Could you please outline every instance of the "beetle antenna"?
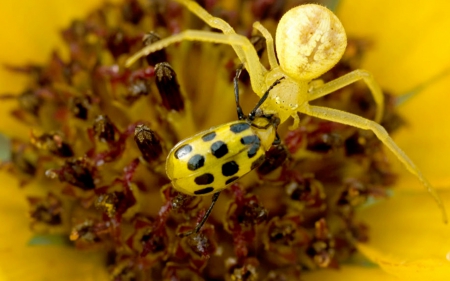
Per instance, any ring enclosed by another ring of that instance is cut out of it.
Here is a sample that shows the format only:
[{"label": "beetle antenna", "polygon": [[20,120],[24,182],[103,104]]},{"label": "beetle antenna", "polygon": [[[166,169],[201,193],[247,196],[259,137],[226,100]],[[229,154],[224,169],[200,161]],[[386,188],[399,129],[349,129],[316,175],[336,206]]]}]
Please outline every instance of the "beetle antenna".
[{"label": "beetle antenna", "polygon": [[252,120],[253,120],[256,114],[256,112],[258,109],[267,98],[269,94],[269,93],[276,85],[280,83],[281,80],[285,79],[285,77],[280,77],[282,78],[277,79],[266,91],[259,101],[258,102],[255,107],[249,114],[249,119]]},{"label": "beetle antenna", "polygon": [[241,73],[245,65],[241,64],[236,71],[236,74],[234,78],[234,90],[236,105],[237,113],[239,121],[240,120],[244,120],[245,118],[243,111],[239,103],[239,91],[238,80]]}]

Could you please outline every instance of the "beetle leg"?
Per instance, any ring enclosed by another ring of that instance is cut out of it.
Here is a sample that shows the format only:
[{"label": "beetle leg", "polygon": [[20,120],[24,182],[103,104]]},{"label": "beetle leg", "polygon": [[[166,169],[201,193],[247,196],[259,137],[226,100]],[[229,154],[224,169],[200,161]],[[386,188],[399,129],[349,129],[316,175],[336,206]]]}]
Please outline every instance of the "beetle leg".
[{"label": "beetle leg", "polygon": [[190,231],[178,234],[179,237],[185,237],[190,235],[194,233],[198,233],[210,215],[213,208],[221,192],[218,192],[214,194],[212,198],[212,202],[210,206],[201,220],[192,231]]}]

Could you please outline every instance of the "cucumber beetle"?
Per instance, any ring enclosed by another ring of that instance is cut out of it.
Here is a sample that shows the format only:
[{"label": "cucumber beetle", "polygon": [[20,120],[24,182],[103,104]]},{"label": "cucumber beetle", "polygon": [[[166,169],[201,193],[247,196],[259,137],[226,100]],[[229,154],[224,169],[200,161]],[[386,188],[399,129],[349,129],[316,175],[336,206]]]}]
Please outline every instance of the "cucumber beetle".
[{"label": "cucumber beetle", "polygon": [[269,87],[251,112],[245,116],[239,103],[239,95],[238,80],[242,67],[236,71],[234,82],[235,96],[238,118],[239,120],[214,127],[181,141],[172,148],[168,155],[166,162],[166,172],[174,188],[182,193],[194,196],[203,196],[213,194],[212,202],[201,221],[193,231],[182,233],[181,236],[187,236],[193,233],[197,233],[205,222],[218,198],[221,191],[234,182],[260,165],[265,160],[265,153],[273,143],[279,142],[276,131],[280,120],[275,114],[266,115],[259,108],[268,97],[270,92],[284,77],[277,80]]}]

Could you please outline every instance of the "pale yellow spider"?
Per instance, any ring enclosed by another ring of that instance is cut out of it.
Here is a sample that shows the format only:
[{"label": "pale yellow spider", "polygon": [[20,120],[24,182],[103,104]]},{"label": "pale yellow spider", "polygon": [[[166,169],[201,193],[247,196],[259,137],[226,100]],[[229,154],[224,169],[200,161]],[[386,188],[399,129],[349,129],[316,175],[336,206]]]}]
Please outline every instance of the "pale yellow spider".
[{"label": "pale yellow spider", "polygon": [[[277,80],[284,76],[283,82],[273,89],[269,97],[260,108],[267,114],[277,114],[283,124],[290,116],[295,120],[290,129],[296,128],[299,123],[299,113],[372,131],[394,154],[406,167],[413,174],[420,180],[437,203],[442,213],[445,223],[447,219],[445,208],[438,194],[421,172],[400,148],[395,143],[384,128],[376,122],[381,122],[383,111],[383,95],[380,88],[370,73],[364,70],[356,70],[324,84],[321,80],[315,79],[331,69],[341,58],[347,45],[346,33],[340,21],[333,13],[323,6],[311,4],[298,6],[285,13],[278,24],[276,32],[276,42],[279,65],[276,58],[273,39],[270,33],[258,21],[252,25],[265,37],[270,68],[268,71],[261,63],[255,49],[249,40],[244,36],[237,34],[229,24],[220,18],[214,17],[195,2],[190,0],[174,0],[185,6],[192,12],[213,28],[220,29],[223,33],[195,30],[186,30],[145,47],[127,60],[126,65],[129,66],[141,57],[166,47],[171,44],[185,40],[212,42],[231,45],[250,75],[251,85],[254,92],[261,97],[268,88]],[[333,92],[361,79],[367,84],[373,96],[377,106],[376,116],[374,121],[346,112],[334,109],[310,105],[309,102]]]}]

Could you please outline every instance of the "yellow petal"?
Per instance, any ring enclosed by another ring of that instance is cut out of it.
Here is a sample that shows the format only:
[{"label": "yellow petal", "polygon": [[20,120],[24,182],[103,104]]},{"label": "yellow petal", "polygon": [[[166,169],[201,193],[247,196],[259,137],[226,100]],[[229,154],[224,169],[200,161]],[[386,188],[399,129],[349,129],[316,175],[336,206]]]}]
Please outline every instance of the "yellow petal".
[{"label": "yellow petal", "polygon": [[360,244],[358,250],[374,261],[379,264],[381,268],[390,274],[404,280],[414,281],[425,280],[448,280],[450,272],[450,261],[433,258],[409,261],[384,255],[370,247]]},{"label": "yellow petal", "polygon": [[84,252],[75,249],[71,247],[51,246],[27,246],[27,243],[34,234],[29,229],[29,221],[26,215],[28,208],[24,194],[17,186],[18,184],[17,179],[1,171],[0,178],[3,188],[0,188],[0,220],[2,223],[0,230],[0,280],[108,280],[105,263],[105,257],[103,254]]},{"label": "yellow petal", "polygon": [[[449,77],[429,86],[426,90],[413,98],[399,109],[400,113],[407,118],[408,125],[398,132],[395,136],[395,140],[416,163],[422,171],[436,187],[445,188],[450,188],[450,143],[448,140],[450,137],[450,130],[447,128],[450,123],[450,116],[448,106],[450,103],[450,77]],[[398,185],[408,186],[405,182]],[[411,176],[406,177],[401,177],[402,180]],[[402,174],[406,173],[403,168]]]},{"label": "yellow petal", "polygon": [[[363,36],[374,41],[374,46],[367,54],[363,67],[372,72],[381,86],[395,94],[402,94],[427,81],[450,68],[450,37],[446,36],[450,27],[450,18],[448,14],[450,7],[450,2],[445,0],[411,2],[406,0],[391,1],[387,0],[374,0],[364,1],[364,6],[360,1],[352,0],[343,0],[340,9],[340,16],[349,35]],[[450,142],[446,141],[450,136],[450,130],[446,129],[450,121],[450,116],[448,112],[450,81],[450,75],[428,86],[416,96],[399,108],[400,112],[409,124],[395,135],[396,142],[411,158],[434,185],[450,187],[450,167],[448,159],[450,155]],[[409,178],[404,168],[397,170]],[[409,187],[420,188],[420,184],[415,184]]]},{"label": "yellow petal", "polygon": [[[0,54],[0,61],[4,63],[21,64],[29,62],[45,62],[49,56],[50,51],[56,48],[60,48],[62,43],[60,32],[63,28],[67,27],[73,19],[85,17],[87,13],[100,5],[101,1],[80,0],[76,1],[67,1],[47,0],[41,1],[23,0],[21,1],[2,1],[0,8],[1,12],[0,23],[3,28],[0,31],[1,38],[3,38],[2,51]],[[2,82],[0,90],[6,90],[2,87],[9,87],[6,89],[21,89],[20,85],[4,85]]]},{"label": "yellow petal", "polygon": [[[0,218],[3,226],[0,230],[0,280],[107,280],[105,269],[103,257],[96,254],[79,252],[72,248],[35,246],[26,246],[28,240],[32,237],[26,216],[27,208],[24,195],[19,192],[17,180],[2,172],[0,178],[3,187],[0,191]],[[98,5],[99,1],[82,0],[72,2],[51,0],[39,1],[26,0],[22,1],[3,1],[0,5],[0,23],[4,28],[0,29],[0,37],[3,38],[0,55],[0,64],[16,66],[31,62],[42,63],[46,61],[51,50],[61,45],[60,30],[69,24],[73,18],[80,17]],[[16,106],[14,101],[0,101],[0,131],[14,135],[27,135],[28,129],[14,121],[10,116],[9,112],[12,107]],[[18,92],[25,87],[26,78],[10,73],[0,66],[0,93],[11,92]]]},{"label": "yellow petal", "polygon": [[[370,240],[368,245],[360,245],[359,250],[374,262],[378,264],[389,273],[407,280],[443,280],[450,275],[450,227],[441,222],[438,209],[433,201],[423,192],[414,192],[398,191],[390,198],[358,212],[360,218],[370,226]],[[446,192],[442,195],[446,206],[450,205],[450,192]]]},{"label": "yellow petal", "polygon": [[[0,37],[2,41],[0,53],[0,93],[11,92],[18,92],[24,89],[26,85],[26,78],[5,70],[4,65],[10,65],[19,66],[30,62],[39,63],[44,63],[49,57],[50,52],[55,49],[61,50],[62,43],[60,32],[63,28],[68,26],[71,20],[85,16],[87,12],[99,6],[101,1],[80,0],[76,1],[69,1],[47,0],[40,1],[28,0],[23,0],[19,1],[1,1],[0,6]],[[10,116],[10,110],[16,105],[14,101],[2,101],[0,103],[0,132],[11,134],[16,136],[28,134],[28,129],[14,121]]]},{"label": "yellow petal", "polygon": [[[449,40],[445,35],[450,26],[450,19],[439,15],[448,9],[449,1],[417,2],[412,5],[403,1],[383,1],[368,1],[366,5],[358,9],[356,1],[345,1],[341,11],[347,14],[344,24],[349,33],[360,35],[368,34],[376,37],[374,49],[367,54],[367,59],[364,67],[372,71],[381,85],[397,94],[405,92],[427,81],[450,67]],[[405,280],[447,280],[450,275],[450,265],[446,258],[450,249],[450,228],[442,224],[438,210],[434,202],[424,192],[414,195],[397,192],[394,197],[363,212],[363,220],[370,223],[370,247],[362,246],[358,249],[389,273]],[[445,141],[450,135],[450,130],[444,130],[450,119],[447,107],[449,99],[450,79],[446,78],[430,85],[400,108],[400,112],[406,119],[409,125],[394,135],[396,142],[410,157],[435,186],[450,187],[450,168],[448,161],[450,154],[450,144]],[[397,188],[411,189],[424,188],[402,167],[398,167],[401,177]],[[450,205],[449,196],[445,195],[447,209]],[[380,17],[367,17],[368,13]],[[357,10],[358,13],[349,14]]]},{"label": "yellow petal", "polygon": [[367,281],[377,281],[381,280],[386,281],[398,281],[398,279],[388,274],[379,268],[367,266],[367,267],[355,265],[345,265],[340,268],[336,270],[332,269],[319,270],[302,274],[301,280],[306,281],[328,280],[339,281],[358,281],[362,280]]},{"label": "yellow petal", "polygon": [[450,17],[446,16],[450,7],[450,2],[443,0],[410,2],[406,0],[391,1],[387,0],[370,0],[362,2],[355,0],[343,0],[339,7],[339,15],[349,36],[362,36],[373,40],[375,44],[373,48],[366,56],[364,67],[372,71],[380,84],[397,93],[402,93],[417,85],[450,66],[450,40],[446,34],[450,25]]}]

